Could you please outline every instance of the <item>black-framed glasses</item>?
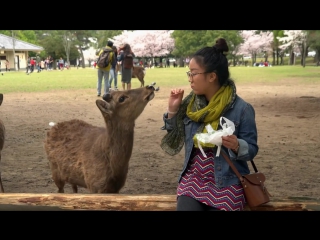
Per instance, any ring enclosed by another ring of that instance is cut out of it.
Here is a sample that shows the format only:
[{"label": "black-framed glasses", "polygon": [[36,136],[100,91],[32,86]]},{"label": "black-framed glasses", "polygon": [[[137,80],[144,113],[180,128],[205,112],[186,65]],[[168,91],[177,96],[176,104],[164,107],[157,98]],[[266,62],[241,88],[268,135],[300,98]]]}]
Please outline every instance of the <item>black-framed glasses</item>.
[{"label": "black-framed glasses", "polygon": [[191,73],[191,71],[190,71],[186,72],[186,73],[189,79],[191,76],[191,78],[196,75],[201,74],[205,74],[209,72],[194,73]]}]

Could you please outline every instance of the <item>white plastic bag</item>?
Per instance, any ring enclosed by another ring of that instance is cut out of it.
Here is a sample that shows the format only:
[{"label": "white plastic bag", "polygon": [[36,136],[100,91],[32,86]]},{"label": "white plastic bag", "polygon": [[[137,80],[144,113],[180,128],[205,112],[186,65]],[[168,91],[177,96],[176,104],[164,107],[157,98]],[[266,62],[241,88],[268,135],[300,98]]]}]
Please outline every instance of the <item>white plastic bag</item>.
[{"label": "white plastic bag", "polygon": [[[224,117],[220,117],[220,124],[222,127],[222,129],[216,131],[212,128],[210,124],[208,124],[204,127],[206,127],[207,133],[203,133],[197,134],[195,136],[198,142],[198,145],[200,150],[204,157],[207,157],[202,148],[200,144],[201,143],[210,143],[215,145],[219,148],[217,148],[216,156],[219,156],[221,148],[222,142],[222,136],[225,136],[232,135],[235,130],[235,127],[233,122],[228,119]],[[222,120],[226,121],[222,124]]]}]

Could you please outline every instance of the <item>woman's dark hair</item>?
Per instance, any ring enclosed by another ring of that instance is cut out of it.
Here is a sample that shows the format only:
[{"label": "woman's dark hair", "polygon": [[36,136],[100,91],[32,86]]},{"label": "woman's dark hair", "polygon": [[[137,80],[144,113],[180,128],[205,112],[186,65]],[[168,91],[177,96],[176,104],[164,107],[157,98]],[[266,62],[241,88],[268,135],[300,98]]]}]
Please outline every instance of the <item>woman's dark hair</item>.
[{"label": "woman's dark hair", "polygon": [[117,47],[113,45],[112,48],[112,49],[114,52],[115,57],[117,57],[118,54]]},{"label": "woman's dark hair", "polygon": [[129,44],[124,44],[124,47],[123,45],[122,50],[125,52],[123,53],[129,54],[127,53],[132,53],[132,52],[131,48]]},{"label": "woman's dark hair", "polygon": [[228,66],[228,61],[226,57],[227,54],[229,50],[228,46],[225,39],[223,38],[219,38],[218,40],[217,38],[215,45],[211,47],[205,47],[197,51],[192,57],[200,66],[204,67],[206,73],[207,72],[215,72],[218,77],[218,80],[221,86],[225,84],[229,80],[231,80],[229,71]]}]

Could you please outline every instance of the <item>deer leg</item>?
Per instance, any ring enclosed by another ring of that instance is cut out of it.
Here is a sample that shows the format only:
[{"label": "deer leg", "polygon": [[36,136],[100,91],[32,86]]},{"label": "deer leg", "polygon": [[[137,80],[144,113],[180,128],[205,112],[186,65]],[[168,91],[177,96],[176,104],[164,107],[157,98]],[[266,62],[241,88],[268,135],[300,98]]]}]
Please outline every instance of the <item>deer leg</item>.
[{"label": "deer leg", "polygon": [[64,193],[64,187],[65,183],[64,181],[60,179],[59,174],[55,173],[53,175],[53,179],[55,183],[58,188],[58,193]]},{"label": "deer leg", "polygon": [[78,191],[77,185],[72,185],[72,187],[73,193],[77,193]]},{"label": "deer leg", "polygon": [[[0,192],[3,193],[4,193],[4,190],[1,177],[1,171],[0,174]],[[0,163],[1,161],[1,150],[0,152]]]},{"label": "deer leg", "polygon": [[4,193],[4,190],[1,178],[1,174],[0,177],[0,192],[3,193]]},{"label": "deer leg", "polygon": [[144,87],[144,78],[140,76],[138,78],[141,84],[141,87]]}]

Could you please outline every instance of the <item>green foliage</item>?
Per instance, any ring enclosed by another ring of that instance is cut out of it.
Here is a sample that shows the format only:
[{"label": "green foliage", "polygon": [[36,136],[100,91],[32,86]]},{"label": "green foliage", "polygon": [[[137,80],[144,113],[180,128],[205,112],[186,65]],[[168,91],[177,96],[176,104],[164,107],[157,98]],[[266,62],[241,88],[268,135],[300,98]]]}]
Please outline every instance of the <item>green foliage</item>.
[{"label": "green foliage", "polygon": [[308,44],[311,49],[316,51],[317,53],[317,61],[319,61],[320,59],[320,55],[319,57],[320,51],[320,30],[309,30],[307,31],[308,37]]},{"label": "green foliage", "polygon": [[12,36],[12,31],[10,30],[0,30],[0,33],[4,35],[11,36]]},{"label": "green foliage", "polygon": [[238,30],[175,30],[172,34],[172,36],[175,40],[175,48],[172,54],[179,57],[182,56],[186,56],[194,54],[197,50],[203,47],[208,46],[213,46],[218,38],[226,38],[229,48],[230,54],[237,46],[243,42],[243,41]]},{"label": "green foliage", "polygon": [[[66,54],[65,49],[63,43],[63,36],[66,30],[58,30],[42,31],[44,30],[38,32],[39,39],[38,41],[40,46],[42,46],[45,50],[45,52],[42,52],[40,56],[43,58],[48,57],[46,56],[50,55],[54,58],[52,59],[57,59],[61,57],[66,60]],[[79,57],[79,53],[77,49],[73,43],[70,48],[70,60],[75,59]],[[30,57],[31,56],[35,55],[35,53],[30,53]]]},{"label": "green foliage", "polygon": [[94,38],[96,35],[96,31],[94,30],[70,30],[72,34],[73,34],[75,38],[74,40],[74,44],[79,46],[80,47],[82,51],[86,50],[92,46],[92,43],[89,38]]},{"label": "green foliage", "polygon": [[0,34],[1,33],[8,36],[12,37],[13,36],[18,39],[32,44],[37,44],[37,37],[34,30],[0,30]]},{"label": "green foliage", "polygon": [[175,30],[172,34],[173,39],[174,37],[175,43],[175,48],[172,53],[174,56],[181,57],[191,55],[203,46],[205,46],[202,42],[202,38],[203,36],[206,32],[206,30]]},{"label": "green foliage", "polygon": [[97,44],[96,48],[101,48],[106,46],[109,39],[114,37],[115,36],[119,35],[124,31],[122,30],[97,30],[96,35],[98,42],[98,46]]},{"label": "green foliage", "polygon": [[277,49],[279,47],[280,43],[278,39],[278,37],[284,37],[284,30],[273,30],[273,45],[274,49]]}]

